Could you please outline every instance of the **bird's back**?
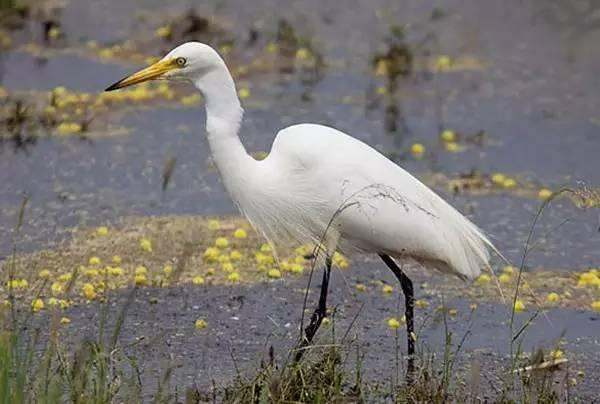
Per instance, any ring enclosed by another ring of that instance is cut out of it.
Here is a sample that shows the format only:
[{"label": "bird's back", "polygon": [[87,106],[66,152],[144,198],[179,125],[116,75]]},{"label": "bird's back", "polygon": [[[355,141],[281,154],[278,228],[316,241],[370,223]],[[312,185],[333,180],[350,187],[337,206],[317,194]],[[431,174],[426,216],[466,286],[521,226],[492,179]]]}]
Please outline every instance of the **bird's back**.
[{"label": "bird's back", "polygon": [[[430,189],[400,167],[366,144],[335,129],[319,125],[303,124],[289,127],[279,132],[269,156],[264,163],[265,175],[264,200],[269,199],[275,204],[268,209],[278,217],[260,218],[261,213],[254,211],[255,218],[249,217],[272,240],[281,238],[280,233],[285,233],[301,242],[321,240],[326,228],[339,236],[339,245],[343,248],[378,253],[385,253],[400,259],[413,259],[425,265],[466,278],[472,279],[479,275],[481,268],[488,265],[489,255],[487,248],[493,246],[476,226]],[[279,191],[269,194],[269,188]]]}]

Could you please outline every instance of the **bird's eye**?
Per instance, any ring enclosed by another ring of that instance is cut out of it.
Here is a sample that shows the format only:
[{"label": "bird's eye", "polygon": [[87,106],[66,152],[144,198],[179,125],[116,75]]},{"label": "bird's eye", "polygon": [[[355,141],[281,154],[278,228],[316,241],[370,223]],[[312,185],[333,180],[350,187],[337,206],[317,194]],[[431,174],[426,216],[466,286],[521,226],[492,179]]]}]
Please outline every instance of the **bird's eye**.
[{"label": "bird's eye", "polygon": [[186,64],[186,59],[183,57],[180,57],[176,58],[176,64],[180,67],[184,67]]}]

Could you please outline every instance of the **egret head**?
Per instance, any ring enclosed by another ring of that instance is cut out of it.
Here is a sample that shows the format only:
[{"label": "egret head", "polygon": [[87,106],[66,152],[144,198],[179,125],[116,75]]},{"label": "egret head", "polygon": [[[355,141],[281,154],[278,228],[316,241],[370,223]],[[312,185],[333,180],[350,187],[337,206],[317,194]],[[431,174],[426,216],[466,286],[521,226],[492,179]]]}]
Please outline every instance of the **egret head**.
[{"label": "egret head", "polygon": [[106,91],[111,91],[129,86],[151,80],[176,80],[193,81],[198,80],[212,71],[224,67],[224,62],[214,49],[207,45],[199,42],[187,42],[173,49],[159,61],[117,82],[106,89]]}]

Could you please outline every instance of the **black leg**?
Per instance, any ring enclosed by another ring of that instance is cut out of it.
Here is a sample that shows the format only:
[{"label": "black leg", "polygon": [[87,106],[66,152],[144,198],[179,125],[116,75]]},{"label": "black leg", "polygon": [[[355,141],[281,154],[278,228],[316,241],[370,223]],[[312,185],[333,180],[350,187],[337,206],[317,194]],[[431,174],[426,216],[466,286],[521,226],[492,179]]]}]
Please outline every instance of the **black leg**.
[{"label": "black leg", "polygon": [[414,325],[414,293],[412,281],[408,277],[398,266],[392,258],[385,254],[379,254],[382,259],[395,275],[400,282],[405,299],[405,312],[407,333],[408,353],[407,376],[407,381],[409,384],[413,382],[414,368],[415,342]]},{"label": "black leg", "polygon": [[312,341],[317,331],[326,315],[326,304],[332,261],[329,255],[326,259],[326,266],[324,270],[318,306],[314,312],[311,318],[310,324],[305,328],[303,337],[295,357],[296,362],[300,360],[306,348]]}]

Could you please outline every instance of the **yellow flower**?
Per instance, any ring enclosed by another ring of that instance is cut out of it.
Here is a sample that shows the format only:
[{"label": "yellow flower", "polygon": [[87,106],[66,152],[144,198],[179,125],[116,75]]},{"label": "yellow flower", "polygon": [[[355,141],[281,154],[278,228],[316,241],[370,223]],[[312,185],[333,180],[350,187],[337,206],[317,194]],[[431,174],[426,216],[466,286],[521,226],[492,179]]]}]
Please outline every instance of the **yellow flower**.
[{"label": "yellow flower", "polygon": [[516,187],[517,183],[515,179],[511,178],[506,178],[503,183],[502,186],[505,188],[510,189]]},{"label": "yellow flower", "polygon": [[266,50],[268,53],[274,53],[278,51],[278,46],[277,44],[273,42],[269,42],[267,45]]},{"label": "yellow flower", "polygon": [[427,301],[418,299],[418,300],[415,301],[415,307],[420,308],[426,308],[430,305],[429,304]]},{"label": "yellow flower", "polygon": [[205,251],[203,255],[204,260],[207,262],[215,262],[218,258],[220,255],[220,250],[215,247],[208,247]]},{"label": "yellow flower", "polygon": [[238,94],[239,98],[243,100],[244,99],[249,98],[251,94],[250,91],[250,89],[246,87],[243,87],[239,89]]},{"label": "yellow flower", "polygon": [[99,271],[95,269],[88,269],[85,271],[85,275],[91,278],[95,277],[99,275]]},{"label": "yellow flower", "polygon": [[296,51],[295,58],[301,60],[305,60],[311,57],[311,52],[306,48],[300,48]]},{"label": "yellow flower", "polygon": [[135,267],[135,273],[136,277],[138,275],[146,276],[148,272],[147,268],[144,266],[140,266],[142,265]]},{"label": "yellow flower", "polygon": [[221,264],[221,268],[224,269],[222,270],[229,273],[234,271],[234,269],[235,269],[233,264],[229,262],[225,262]]},{"label": "yellow flower", "polygon": [[592,302],[591,306],[592,310],[599,312],[600,312],[600,300],[595,300],[597,301]]},{"label": "yellow flower", "polygon": [[267,276],[270,278],[277,279],[281,278],[281,272],[277,269],[273,268],[268,271]]},{"label": "yellow flower", "polygon": [[376,89],[376,93],[379,95],[383,95],[387,94],[388,91],[386,87],[382,86],[378,86]]},{"label": "yellow flower", "polygon": [[456,135],[454,131],[447,129],[446,128],[440,135],[441,139],[445,142],[456,142]]},{"label": "yellow flower", "polygon": [[519,300],[516,300],[514,307],[515,312],[519,313],[525,310],[525,305],[523,301],[518,299]]},{"label": "yellow flower", "polygon": [[58,281],[63,282],[67,282],[71,281],[72,277],[72,273],[66,273],[64,274],[63,274],[58,277]]},{"label": "yellow flower", "polygon": [[239,228],[235,230],[234,235],[233,233],[234,238],[240,239],[244,239],[247,238],[247,234],[245,230],[241,228]]},{"label": "yellow flower", "polygon": [[262,253],[258,252],[255,255],[256,262],[260,265],[270,265],[274,264],[274,257],[270,255],[266,255]]},{"label": "yellow flower", "polygon": [[355,286],[355,289],[360,292],[363,292],[367,290],[366,285],[365,285],[361,283],[357,283]]},{"label": "yellow flower", "polygon": [[483,285],[488,283],[491,281],[491,277],[489,275],[485,274],[481,274],[476,280],[475,282],[480,285]]},{"label": "yellow flower", "polygon": [[291,263],[287,269],[291,272],[295,274],[301,274],[304,270],[304,266],[300,264],[296,263]]},{"label": "yellow flower", "polygon": [[387,320],[387,324],[390,329],[397,329],[401,326],[401,322],[397,319],[395,318],[391,318]]},{"label": "yellow flower", "polygon": [[169,25],[165,25],[156,29],[155,34],[156,37],[161,38],[167,38],[171,36],[172,30],[171,32],[171,28]]},{"label": "yellow flower", "polygon": [[227,278],[230,282],[237,282],[240,280],[240,276],[238,272],[233,272],[229,274]]},{"label": "yellow flower", "polygon": [[394,290],[392,286],[385,284],[382,288],[382,292],[387,294],[391,294],[393,291]]},{"label": "yellow flower", "polygon": [[232,250],[230,254],[230,259],[234,261],[239,261],[242,259],[242,255],[239,251],[235,250]]},{"label": "yellow flower", "polygon": [[227,238],[223,237],[218,237],[215,241],[215,246],[219,248],[227,248],[229,245]]},{"label": "yellow flower", "polygon": [[114,255],[112,258],[112,262],[115,264],[120,265],[122,261],[121,257],[118,255]]},{"label": "yellow flower", "polygon": [[32,308],[34,312],[37,312],[43,310],[45,306],[44,302],[42,299],[38,298],[39,299],[35,299],[32,303]]},{"label": "yellow flower", "polygon": [[7,287],[14,289],[25,289],[28,285],[28,281],[24,279],[14,279],[11,281],[9,281],[6,283]]},{"label": "yellow flower", "polygon": [[197,319],[195,322],[195,328],[200,330],[206,328],[208,324],[207,323],[205,320],[201,319]]},{"label": "yellow flower", "polygon": [[101,264],[101,262],[100,258],[96,257],[97,256],[93,256],[89,258],[89,265],[96,266]]},{"label": "yellow flower", "polygon": [[229,255],[223,254],[218,257],[218,261],[221,263],[226,263],[231,261],[231,259]]},{"label": "yellow flower", "polygon": [[558,348],[554,349],[555,350],[550,351],[550,355],[551,359],[556,360],[560,359],[564,357],[564,352]]},{"label": "yellow flower", "polygon": [[51,306],[57,306],[59,305],[59,301],[58,299],[54,297],[50,297],[48,300],[48,304]]},{"label": "yellow flower", "polygon": [[82,287],[82,292],[84,296],[85,297],[89,300],[94,300],[97,296],[94,285],[90,283],[84,283]]},{"label": "yellow flower", "polygon": [[62,284],[58,282],[54,282],[51,286],[51,290],[54,295],[58,295],[62,293],[63,292],[63,288]]},{"label": "yellow flower", "polygon": [[310,247],[306,246],[300,246],[296,248],[295,249],[294,251],[296,255],[301,256],[305,256],[309,254],[311,250]]},{"label": "yellow flower", "polygon": [[425,147],[423,144],[419,143],[414,143],[411,147],[411,152],[414,157],[418,158],[422,157],[425,152]]},{"label": "yellow flower", "polygon": [[71,320],[67,317],[63,317],[60,319],[60,323],[64,325],[70,324],[71,322]]},{"label": "yellow flower", "polygon": [[500,173],[494,173],[491,177],[492,182],[496,185],[501,186],[503,185],[506,179],[506,177],[504,174]]},{"label": "yellow flower", "polygon": [[508,265],[503,268],[502,272],[506,274],[511,275],[517,272],[517,268],[513,267],[515,266]]},{"label": "yellow flower", "polygon": [[69,307],[70,307],[71,303],[70,301],[63,299],[59,299],[59,302],[61,309],[65,309]]},{"label": "yellow flower", "polygon": [[203,285],[205,282],[204,278],[201,276],[197,276],[192,279],[192,283],[195,285]]},{"label": "yellow flower", "polygon": [[265,243],[263,243],[260,248],[260,251],[263,253],[270,253],[272,250],[270,245]]},{"label": "yellow flower", "polygon": [[61,122],[56,128],[58,134],[63,135],[69,135],[81,132],[82,128],[81,124],[73,122]]},{"label": "yellow flower", "polygon": [[440,55],[442,56],[438,56],[436,60],[435,65],[436,70],[441,71],[446,71],[450,69],[452,62],[450,57],[446,55]]},{"label": "yellow flower", "polygon": [[457,142],[446,142],[445,147],[448,152],[459,152],[461,149]]},{"label": "yellow flower", "polygon": [[324,317],[322,320],[322,325],[326,326],[330,324],[331,323],[331,319],[330,321],[329,317]]},{"label": "yellow flower", "polygon": [[448,310],[448,314],[453,317],[457,315],[458,311],[456,310],[458,309],[452,308]]},{"label": "yellow flower", "polygon": [[208,268],[206,271],[206,276],[211,277],[209,276],[213,276],[215,273],[215,269],[213,268]]},{"label": "yellow flower", "polygon": [[48,269],[44,269],[40,271],[38,275],[40,279],[48,279],[51,275],[51,273]]},{"label": "yellow flower", "polygon": [[600,287],[600,278],[594,270],[590,270],[579,275],[578,279],[578,283],[577,286],[579,287],[594,286]]},{"label": "yellow flower", "polygon": [[173,269],[172,265],[166,264],[163,269],[163,273],[167,276],[170,276],[172,274],[173,270]]},{"label": "yellow flower", "polygon": [[181,98],[181,103],[186,106],[190,106],[198,104],[201,100],[201,98],[200,94],[190,94],[192,95],[188,95]]},{"label": "yellow flower", "polygon": [[544,188],[543,188],[539,190],[538,194],[538,198],[544,200],[545,200],[551,197],[553,193],[552,192],[551,190]]},{"label": "yellow flower", "polygon": [[509,274],[505,273],[502,273],[498,278],[499,282],[502,283],[510,283],[512,278],[511,277]]},{"label": "yellow flower", "polygon": [[560,296],[556,293],[554,292],[552,292],[548,294],[546,300],[550,303],[555,303],[559,301],[560,300]]},{"label": "yellow flower", "polygon": [[122,268],[120,267],[108,267],[108,273],[113,276],[122,276],[124,272]]},{"label": "yellow flower", "polygon": [[142,274],[136,274],[134,280],[135,284],[139,286],[143,286],[147,284],[148,282],[146,275]]},{"label": "yellow flower", "polygon": [[208,229],[214,231],[219,230],[220,228],[220,222],[217,220],[213,219],[208,221]]},{"label": "yellow flower", "polygon": [[143,251],[148,252],[152,252],[152,245],[151,240],[150,240],[146,238],[142,238],[140,241],[140,246]]},{"label": "yellow flower", "polygon": [[108,228],[105,226],[100,226],[102,227],[98,227],[96,231],[97,235],[102,236],[104,236],[108,235]]}]

